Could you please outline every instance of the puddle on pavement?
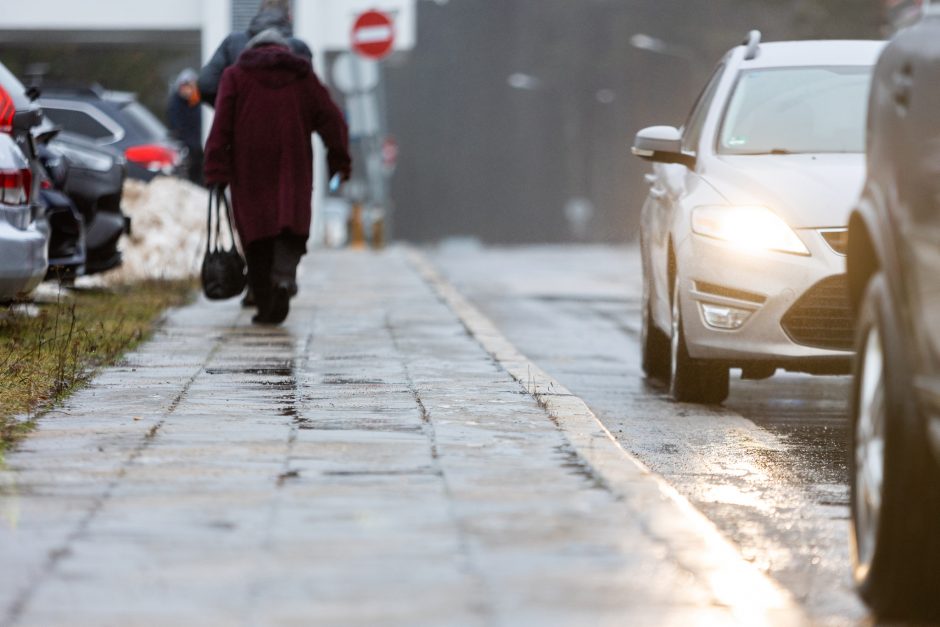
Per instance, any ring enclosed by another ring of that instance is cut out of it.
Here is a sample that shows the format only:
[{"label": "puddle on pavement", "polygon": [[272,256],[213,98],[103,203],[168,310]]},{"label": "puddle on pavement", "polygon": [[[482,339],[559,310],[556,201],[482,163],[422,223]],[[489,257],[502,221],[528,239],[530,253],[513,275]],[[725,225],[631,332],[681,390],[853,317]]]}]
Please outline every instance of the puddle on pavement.
[{"label": "puddle on pavement", "polygon": [[324,471],[321,475],[331,477],[370,477],[393,476],[441,476],[442,474],[440,470],[430,467],[422,467],[411,469],[386,469],[364,470],[350,470]]},{"label": "puddle on pavement", "polygon": [[599,489],[604,490],[606,487],[601,479],[597,476],[592,467],[585,462],[568,444],[554,447],[556,454],[562,459],[561,467],[571,474],[579,477],[589,482],[594,489]]},{"label": "puddle on pavement", "polygon": [[281,398],[282,403],[279,412],[281,416],[292,418],[294,423],[299,426],[301,421],[300,414],[297,407],[297,400],[293,394]]},{"label": "puddle on pavement", "polygon": [[293,377],[294,373],[293,366],[288,367],[264,367],[242,368],[206,368],[205,373],[212,375],[243,374],[263,376]]},{"label": "puddle on pavement", "polygon": [[302,476],[299,470],[289,470],[279,475],[277,479],[277,485],[280,487],[289,481],[298,479]]},{"label": "puddle on pavement", "polygon": [[414,424],[414,425],[373,418],[359,419],[351,419],[344,417],[340,418],[325,419],[321,418],[315,420],[308,418],[298,418],[296,422],[300,430],[345,431],[354,431],[358,430],[365,431],[395,433],[422,433],[422,425]]},{"label": "puddle on pavement", "polygon": [[354,361],[373,360],[378,359],[378,355],[370,354],[345,354],[343,355],[335,355],[322,357],[324,361]]},{"label": "puddle on pavement", "polygon": [[349,385],[372,386],[385,385],[384,381],[380,379],[365,379],[349,378],[338,376],[334,376],[326,375],[323,380],[323,384],[328,385]]},{"label": "puddle on pavement", "polygon": [[628,296],[620,297],[601,295],[571,294],[541,294],[528,297],[536,301],[551,303],[574,303],[579,305],[590,304],[606,304],[619,305],[631,303],[636,304],[641,302],[641,298]]}]

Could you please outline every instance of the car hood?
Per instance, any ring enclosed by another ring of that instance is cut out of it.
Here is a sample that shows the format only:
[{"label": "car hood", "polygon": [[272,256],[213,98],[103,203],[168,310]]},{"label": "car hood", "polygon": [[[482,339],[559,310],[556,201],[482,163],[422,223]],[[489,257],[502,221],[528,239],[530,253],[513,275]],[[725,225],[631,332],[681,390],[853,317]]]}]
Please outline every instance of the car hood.
[{"label": "car hood", "polygon": [[841,227],[847,225],[849,214],[862,189],[865,175],[865,159],[864,154],[847,154],[754,155],[722,156],[712,159],[703,174],[708,182],[732,205],[761,205],[773,210],[793,228],[812,228]]}]

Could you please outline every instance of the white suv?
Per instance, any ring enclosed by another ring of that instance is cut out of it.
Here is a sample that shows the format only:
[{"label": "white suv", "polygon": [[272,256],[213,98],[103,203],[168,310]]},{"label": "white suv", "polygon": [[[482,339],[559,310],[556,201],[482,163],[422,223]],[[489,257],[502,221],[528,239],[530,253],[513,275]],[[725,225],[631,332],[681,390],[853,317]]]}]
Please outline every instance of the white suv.
[{"label": "white suv", "polygon": [[641,239],[644,272],[643,365],[648,375],[669,379],[672,396],[679,401],[720,403],[729,395],[729,368],[742,368],[744,378],[767,379],[779,368],[820,374],[849,372],[854,328],[846,295],[845,254],[847,218],[864,180],[865,119],[872,68],[885,43],[864,41],[811,41],[762,44],[756,31],[723,58],[681,129],[659,126],[638,133],[633,153],[655,164],[647,179],[651,189],[642,214]]}]

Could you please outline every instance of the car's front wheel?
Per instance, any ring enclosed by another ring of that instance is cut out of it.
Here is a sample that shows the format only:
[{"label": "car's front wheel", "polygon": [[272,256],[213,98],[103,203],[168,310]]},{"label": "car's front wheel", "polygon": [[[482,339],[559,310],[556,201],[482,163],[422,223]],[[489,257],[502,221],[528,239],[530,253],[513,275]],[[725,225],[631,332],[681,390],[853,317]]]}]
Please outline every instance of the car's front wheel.
[{"label": "car's front wheel", "polygon": [[728,397],[730,383],[728,367],[719,362],[691,359],[687,349],[681,310],[680,282],[678,277],[674,280],[672,303],[672,329],[670,341],[671,364],[670,393],[675,401],[708,404],[720,404]]},{"label": "car's front wheel", "polygon": [[869,284],[858,321],[856,348],[857,352],[851,409],[850,469],[851,473],[852,553],[854,576],[862,597],[884,619],[939,620],[940,613],[940,475],[928,449],[923,419],[916,403],[902,335],[883,275],[879,274]]},{"label": "car's front wheel", "polygon": [[668,381],[670,374],[670,338],[656,327],[652,314],[651,290],[645,282],[643,305],[641,333],[642,367],[645,374],[649,377]]}]

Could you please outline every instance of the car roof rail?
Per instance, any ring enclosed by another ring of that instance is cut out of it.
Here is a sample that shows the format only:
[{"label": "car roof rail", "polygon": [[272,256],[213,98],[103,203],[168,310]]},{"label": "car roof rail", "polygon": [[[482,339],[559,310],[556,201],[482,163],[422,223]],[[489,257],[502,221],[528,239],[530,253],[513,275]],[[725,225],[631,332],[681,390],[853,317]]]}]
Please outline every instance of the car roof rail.
[{"label": "car roof rail", "polygon": [[751,30],[743,44],[746,48],[745,51],[744,60],[748,61],[756,59],[759,54],[762,35],[759,30]]},{"label": "car roof rail", "polygon": [[96,83],[91,85],[74,83],[67,81],[59,82],[47,80],[45,85],[42,89],[43,95],[72,96],[95,98],[102,99],[103,90],[102,86]]}]

